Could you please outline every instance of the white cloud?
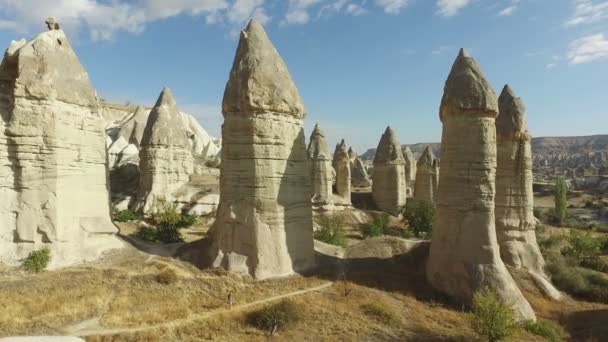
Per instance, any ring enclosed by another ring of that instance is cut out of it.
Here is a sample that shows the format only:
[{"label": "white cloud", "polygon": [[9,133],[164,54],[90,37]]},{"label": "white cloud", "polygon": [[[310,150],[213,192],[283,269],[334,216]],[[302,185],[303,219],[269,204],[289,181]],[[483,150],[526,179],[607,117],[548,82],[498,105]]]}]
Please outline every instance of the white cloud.
[{"label": "white cloud", "polygon": [[574,0],[574,12],[569,19],[565,22],[565,26],[569,27],[576,26],[584,24],[589,24],[597,22],[602,20],[608,18],[608,1],[577,0]]},{"label": "white cloud", "polygon": [[98,0],[0,0],[0,12],[6,17],[15,18],[9,21],[5,20],[0,23],[0,29],[7,28],[24,33],[41,30],[44,26],[44,20],[49,16],[55,16],[66,30],[76,32],[86,26],[93,40],[110,40],[116,32],[140,33],[145,29],[146,25],[152,22],[180,15],[188,15],[202,17],[209,23],[225,22],[233,26],[242,26],[251,16],[265,23],[270,19],[263,7],[265,0],[141,0],[137,1],[127,0],[114,0],[110,1]]},{"label": "white cloud", "polygon": [[437,12],[439,15],[447,17],[456,15],[462,9],[468,5],[472,1],[468,0],[438,0],[437,5],[438,9]]},{"label": "white cloud", "polygon": [[407,6],[409,4],[410,0],[376,0],[376,4],[381,7],[382,7],[385,13],[392,14],[399,14],[401,10]]},{"label": "white cloud", "polygon": [[358,16],[363,15],[367,13],[367,10],[360,5],[351,3],[346,6],[346,13],[354,16]]},{"label": "white cloud", "polygon": [[443,45],[445,46],[440,46],[431,52],[432,55],[441,55],[445,53],[454,49],[453,47],[448,45]]},{"label": "white cloud", "polygon": [[569,50],[567,58],[570,64],[581,64],[599,60],[608,59],[608,38],[603,34],[596,34],[594,35],[586,36],[573,41],[569,46]]},{"label": "white cloud", "polygon": [[310,7],[318,4],[324,0],[289,0],[287,12],[283,23],[290,24],[307,24],[310,20],[310,16],[309,11]]},{"label": "white cloud", "polygon": [[556,67],[558,65],[555,63],[551,63],[547,64],[545,68],[548,69],[552,69]]},{"label": "white cloud", "polygon": [[518,6],[512,5],[500,11],[499,14],[501,16],[510,16],[514,13]]}]

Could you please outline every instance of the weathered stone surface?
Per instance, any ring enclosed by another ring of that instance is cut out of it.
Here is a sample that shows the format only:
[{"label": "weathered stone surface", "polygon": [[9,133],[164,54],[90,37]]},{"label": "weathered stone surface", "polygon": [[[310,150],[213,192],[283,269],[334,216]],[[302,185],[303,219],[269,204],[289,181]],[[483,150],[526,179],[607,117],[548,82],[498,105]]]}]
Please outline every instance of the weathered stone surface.
[{"label": "weathered stone surface", "polygon": [[406,188],[405,161],[403,157],[399,141],[394,131],[388,126],[379,142],[373,163],[374,165],[374,170],[372,178],[372,197],[378,209],[396,215],[400,209],[406,202]]},{"label": "weathered stone surface", "polygon": [[498,100],[500,113],[496,121],[497,139],[497,161],[495,209],[496,213],[496,228],[501,257],[506,264],[512,267],[527,270],[542,287],[548,295],[556,299],[560,297],[559,291],[553,287],[544,271],[545,262],[536,240],[535,225],[535,218],[533,212],[533,193],[532,184],[533,180],[531,142],[531,138],[527,129],[525,109],[524,105],[520,98],[516,97],[510,87],[506,84]]},{"label": "weathered stone surface", "polygon": [[405,163],[406,186],[408,197],[412,197],[415,189],[415,183],[417,171],[417,161],[414,156],[410,148],[406,146],[402,151]]},{"label": "weathered stone surface", "polygon": [[335,181],[336,195],[342,199],[339,202],[345,205],[351,205],[351,166],[350,159],[344,140],[342,140],[340,144],[337,145],[333,158],[333,167],[335,171]]},{"label": "weathered stone surface", "polygon": [[494,92],[483,76],[480,68],[474,60],[461,50],[446,82],[440,112],[443,129],[441,150],[442,166],[436,203],[437,215],[427,266],[427,276],[430,283],[437,289],[465,303],[470,304],[474,293],[485,286],[493,288],[505,302],[513,304],[513,308],[520,319],[535,319],[535,314],[517,286],[501,259],[496,234],[494,208],[496,164],[496,131],[495,120],[498,113],[498,106]]},{"label": "weathered stone surface", "polygon": [[94,259],[105,250],[123,245],[114,235],[118,231],[111,221],[107,185],[105,139],[101,117],[95,91],[63,31],[54,26],[52,30],[40,34],[28,42],[11,43],[0,67],[0,176],[0,263],[17,264],[33,250],[48,246],[52,254],[50,269]]},{"label": "weathered stone surface", "polygon": [[321,128],[317,124],[314,129],[311,135],[308,147],[308,157],[311,163],[312,198],[313,204],[320,205],[330,204],[332,201],[332,191],[333,173],[331,157],[329,153],[328,147],[325,135]]},{"label": "weathered stone surface", "polygon": [[428,201],[433,203],[435,199],[435,192],[437,187],[436,158],[431,149],[427,146],[418,160],[416,168],[417,169],[415,189],[414,192],[414,199]]},{"label": "weathered stone surface", "polygon": [[169,88],[165,87],[159,97],[148,118],[141,141],[139,168],[140,174],[137,199],[132,209],[148,214],[154,210],[159,200],[164,200],[168,202],[174,202],[177,191],[188,183],[193,172],[193,159],[186,131],[174,98]]},{"label": "weathered stone surface", "polygon": [[351,184],[353,187],[366,188],[371,186],[371,180],[368,175],[367,170],[362,160],[355,153],[350,165],[351,171]]},{"label": "weathered stone surface", "polygon": [[242,33],[223,101],[224,123],[222,127],[222,161],[220,181],[221,197],[216,219],[210,233],[214,241],[211,252],[214,266],[221,266],[230,271],[247,273],[258,279],[284,276],[308,270],[314,266],[314,257],[311,197],[311,172],[307,155],[303,126],[305,110],[285,65],[260,24],[252,20]]}]

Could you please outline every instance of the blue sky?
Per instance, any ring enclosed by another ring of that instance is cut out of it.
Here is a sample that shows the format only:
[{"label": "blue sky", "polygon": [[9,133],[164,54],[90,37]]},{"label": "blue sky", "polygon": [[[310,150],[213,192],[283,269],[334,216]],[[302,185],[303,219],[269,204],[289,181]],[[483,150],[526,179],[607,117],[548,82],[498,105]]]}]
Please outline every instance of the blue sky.
[{"label": "blue sky", "polygon": [[221,121],[220,105],[237,44],[239,31],[252,16],[264,23],[271,39],[284,59],[308,109],[307,135],[318,121],[329,136],[330,150],[341,137],[360,152],[375,146],[387,124],[395,128],[402,143],[440,141],[441,131],[438,110],[445,80],[460,47],[469,48],[498,94],[507,82],[527,104],[529,128],[533,136],[608,134],[608,0],[172,0],[0,0],[0,38],[7,46],[12,39],[27,38],[44,29],[43,22],[48,15],[56,16],[68,34],[100,97],[114,101],[153,104],[163,86],[169,86],[177,98],[179,108],[196,116],[210,133],[219,136]]}]

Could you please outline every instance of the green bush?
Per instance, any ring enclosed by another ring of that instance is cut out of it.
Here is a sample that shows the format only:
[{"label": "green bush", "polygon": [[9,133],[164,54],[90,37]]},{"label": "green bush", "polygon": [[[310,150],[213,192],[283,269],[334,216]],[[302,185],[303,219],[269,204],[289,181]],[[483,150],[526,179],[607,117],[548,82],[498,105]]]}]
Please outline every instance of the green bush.
[{"label": "green bush", "polygon": [[154,210],[152,214],[152,219],[157,227],[156,240],[163,243],[169,243],[182,242],[183,240],[179,231],[181,227],[179,226],[180,222],[183,222],[183,217],[177,210],[176,205],[163,199],[158,199]]},{"label": "green bush", "polygon": [[397,316],[393,310],[384,305],[376,303],[371,302],[366,304],[361,305],[361,308],[364,314],[385,324],[389,324],[393,323],[397,320]]},{"label": "green bush", "polygon": [[38,273],[44,270],[47,266],[51,259],[50,250],[45,247],[38,250],[32,251],[24,261],[23,266],[27,271],[31,272]]},{"label": "green bush", "polygon": [[522,323],[523,329],[535,335],[543,337],[550,342],[560,342],[564,341],[569,337],[564,328],[560,326],[560,325],[553,321],[541,319],[535,322],[531,321],[527,321]]},{"label": "green bush", "polygon": [[117,212],[114,216],[114,220],[120,222],[126,222],[138,219],[139,218],[137,214],[133,211],[129,210],[124,210]]},{"label": "green bush", "polygon": [[344,223],[342,217],[338,215],[333,215],[329,216],[321,216],[316,219],[319,229],[314,232],[314,239],[333,245],[345,247],[346,243],[345,235],[343,227]]},{"label": "green bush", "polygon": [[473,330],[481,337],[490,342],[494,342],[502,340],[511,336],[517,328],[514,312],[510,304],[504,302],[497,293],[488,287],[485,287],[484,289],[475,293],[473,299],[473,310],[470,316],[470,320]]},{"label": "green bush", "polygon": [[562,249],[562,254],[575,260],[578,265],[585,263],[589,263],[598,262],[604,242],[594,237],[591,232],[582,232],[571,228],[567,239],[569,246]]},{"label": "green bush", "polygon": [[551,251],[544,253],[546,264],[546,270],[550,275],[553,282],[558,288],[576,297],[587,300],[597,302],[608,303],[608,279],[605,274],[592,270],[578,266],[578,262],[575,258]]},{"label": "green bush", "polygon": [[277,304],[272,305],[251,313],[247,315],[246,319],[247,323],[259,329],[267,332],[272,335],[278,331],[286,328],[300,320],[301,316],[300,314],[301,310],[293,301],[284,301]]},{"label": "green bush", "polygon": [[432,233],[432,229],[436,214],[436,210],[432,202],[424,200],[411,200],[403,207],[402,211],[404,220],[406,220],[417,236],[424,236],[429,237]]},{"label": "green bush", "polygon": [[389,220],[389,215],[384,212],[382,215],[376,216],[372,222],[362,226],[362,234],[364,238],[375,237],[383,235],[385,232],[386,226]]},{"label": "green bush", "polygon": [[158,231],[156,227],[144,226],[140,226],[136,234],[137,237],[149,242],[156,242],[157,240],[157,231]]},{"label": "green bush", "polygon": [[566,221],[567,215],[567,192],[568,192],[566,183],[563,177],[558,177],[555,184],[555,217],[558,224],[562,224]]},{"label": "green bush", "polygon": [[191,226],[197,223],[199,218],[195,215],[181,215],[181,217],[177,224],[177,227],[182,228],[186,228]]}]

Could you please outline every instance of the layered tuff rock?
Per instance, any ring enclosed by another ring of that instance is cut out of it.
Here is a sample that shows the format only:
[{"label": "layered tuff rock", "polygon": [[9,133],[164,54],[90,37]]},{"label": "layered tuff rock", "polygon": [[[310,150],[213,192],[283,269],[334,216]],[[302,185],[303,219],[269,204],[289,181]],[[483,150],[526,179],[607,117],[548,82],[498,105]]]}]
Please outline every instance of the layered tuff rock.
[{"label": "layered tuff rock", "polygon": [[516,96],[507,84],[503,90],[498,100],[499,109],[500,113],[496,121],[497,141],[497,162],[495,207],[497,236],[502,260],[511,267],[528,271],[536,281],[540,284],[547,294],[554,298],[559,298],[560,294],[552,285],[544,272],[545,263],[536,240],[535,227],[535,218],[533,213],[532,164],[531,139],[527,129],[524,103]]},{"label": "layered tuff rock", "polygon": [[366,188],[371,186],[371,181],[367,172],[367,170],[362,160],[357,156],[355,156],[354,159],[351,159],[351,166],[350,164],[351,172],[351,186],[361,188]]},{"label": "layered tuff rock", "polygon": [[332,184],[333,174],[331,156],[329,152],[325,135],[317,123],[311,135],[308,147],[308,157],[311,163],[312,198],[313,204],[320,205],[330,204],[332,201]]},{"label": "layered tuff rock", "polygon": [[340,197],[340,203],[346,205],[351,205],[351,176],[350,158],[343,139],[342,141],[337,147],[333,157],[333,167],[335,171],[335,183],[336,195]]},{"label": "layered tuff rock", "polygon": [[140,175],[137,199],[132,209],[148,214],[152,212],[160,201],[175,202],[179,196],[179,192],[190,180],[194,168],[193,159],[186,131],[174,98],[169,88],[165,87],[159,97],[148,118],[141,141],[139,168]]},{"label": "layered tuff rock", "polygon": [[417,161],[408,145],[402,151],[404,159],[405,165],[404,164],[405,170],[406,180],[408,196],[413,196],[417,171]]},{"label": "layered tuff rock", "polygon": [[110,218],[109,195],[107,189],[105,138],[102,119],[94,89],[63,31],[54,22],[52,30],[40,34],[30,41],[13,41],[5,53],[0,69],[0,220],[0,261],[11,265],[19,263],[33,250],[48,247],[52,252],[51,269],[97,258],[103,251],[123,245],[114,235],[117,231]]},{"label": "layered tuff rock", "polygon": [[416,168],[417,172],[416,177],[416,181],[414,193],[414,198],[417,200],[423,200],[433,203],[435,198],[435,194],[437,187],[437,177],[436,166],[437,160],[431,149],[427,146],[418,160]]},{"label": "layered tuff rock", "polygon": [[223,98],[222,159],[220,182],[221,197],[215,222],[211,230],[213,244],[211,251],[214,266],[221,266],[230,271],[247,273],[258,279],[284,276],[311,269],[314,265],[310,170],[305,143],[303,124],[305,108],[285,64],[260,24],[252,20],[241,34],[235,58]]},{"label": "layered tuff rock", "polygon": [[372,178],[372,197],[378,209],[396,215],[398,214],[400,209],[406,202],[406,188],[405,161],[403,157],[399,141],[394,131],[388,126],[379,142],[373,162],[374,166],[374,170]]},{"label": "layered tuff rock", "polygon": [[440,116],[443,126],[441,150],[442,166],[436,203],[437,211],[427,266],[427,276],[430,283],[437,289],[465,303],[470,304],[474,293],[486,286],[493,288],[504,302],[511,303],[520,320],[535,319],[535,314],[517,286],[501,259],[496,234],[494,208],[496,164],[496,129],[495,122],[498,111],[496,95],[484,77],[479,65],[461,49],[446,82],[440,109]]}]

